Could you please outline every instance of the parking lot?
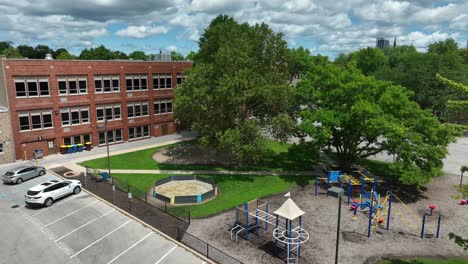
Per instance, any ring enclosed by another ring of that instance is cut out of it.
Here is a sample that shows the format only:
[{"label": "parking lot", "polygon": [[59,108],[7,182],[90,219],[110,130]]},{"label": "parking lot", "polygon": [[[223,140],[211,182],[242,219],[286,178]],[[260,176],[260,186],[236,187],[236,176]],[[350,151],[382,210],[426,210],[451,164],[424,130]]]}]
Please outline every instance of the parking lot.
[{"label": "parking lot", "polygon": [[[145,226],[84,191],[76,195],[69,196],[57,201],[50,207],[31,208],[25,206],[24,195],[29,188],[43,182],[59,178],[47,172],[46,175],[29,180],[19,185],[10,185],[0,184],[0,238],[0,263],[25,263],[33,261],[37,263],[143,263],[206,263],[205,260],[171,240]],[[0,175],[3,175],[7,168],[0,168]]]}]

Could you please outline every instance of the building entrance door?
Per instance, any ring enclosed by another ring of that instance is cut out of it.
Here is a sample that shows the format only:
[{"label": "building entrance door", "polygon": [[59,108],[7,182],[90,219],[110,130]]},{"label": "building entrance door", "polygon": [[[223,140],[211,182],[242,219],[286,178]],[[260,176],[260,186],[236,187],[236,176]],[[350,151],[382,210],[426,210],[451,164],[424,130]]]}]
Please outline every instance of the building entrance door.
[{"label": "building entrance door", "polygon": [[48,146],[48,153],[51,154],[55,154],[57,153],[54,140],[50,141],[47,142]]},{"label": "building entrance door", "polygon": [[168,135],[168,124],[163,124],[162,127],[162,135]]}]

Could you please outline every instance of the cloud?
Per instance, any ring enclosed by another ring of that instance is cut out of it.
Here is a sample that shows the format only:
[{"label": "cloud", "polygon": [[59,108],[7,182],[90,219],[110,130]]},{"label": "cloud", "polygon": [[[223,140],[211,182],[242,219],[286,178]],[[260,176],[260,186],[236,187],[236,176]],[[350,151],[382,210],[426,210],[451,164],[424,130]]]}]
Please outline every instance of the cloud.
[{"label": "cloud", "polygon": [[127,28],[117,31],[116,34],[117,35],[121,37],[141,38],[145,38],[158,35],[165,34],[168,32],[168,28],[164,26],[147,26],[141,25],[143,26],[128,26]]}]

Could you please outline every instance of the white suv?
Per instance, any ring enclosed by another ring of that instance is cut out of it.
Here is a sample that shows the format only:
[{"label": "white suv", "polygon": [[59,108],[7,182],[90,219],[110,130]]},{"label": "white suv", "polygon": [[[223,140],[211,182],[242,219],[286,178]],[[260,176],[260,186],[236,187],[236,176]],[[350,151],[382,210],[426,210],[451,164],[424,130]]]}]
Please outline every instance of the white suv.
[{"label": "white suv", "polygon": [[48,207],[52,205],[54,201],[64,196],[71,194],[78,194],[81,190],[81,182],[78,180],[66,180],[62,181],[58,180],[50,180],[52,181],[45,182],[30,188],[25,196],[25,200],[26,204],[40,204]]}]

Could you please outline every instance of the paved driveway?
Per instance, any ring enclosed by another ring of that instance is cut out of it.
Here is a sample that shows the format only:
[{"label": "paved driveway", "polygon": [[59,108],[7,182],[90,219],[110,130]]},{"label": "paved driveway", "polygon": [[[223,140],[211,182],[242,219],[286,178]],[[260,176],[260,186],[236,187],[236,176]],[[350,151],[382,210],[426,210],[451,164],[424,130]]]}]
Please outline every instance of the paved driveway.
[{"label": "paved driveway", "polygon": [[[8,185],[0,184],[0,257],[0,263],[10,264],[19,263],[91,263],[136,263],[140,264],[151,263],[204,263],[204,260],[172,241],[155,232],[84,191],[77,195],[70,196],[58,201],[48,208],[29,208],[24,205],[24,195],[26,190],[35,185],[45,181],[58,178],[50,174],[27,181],[20,185]],[[2,176],[6,169],[2,167],[0,171]]]}]

